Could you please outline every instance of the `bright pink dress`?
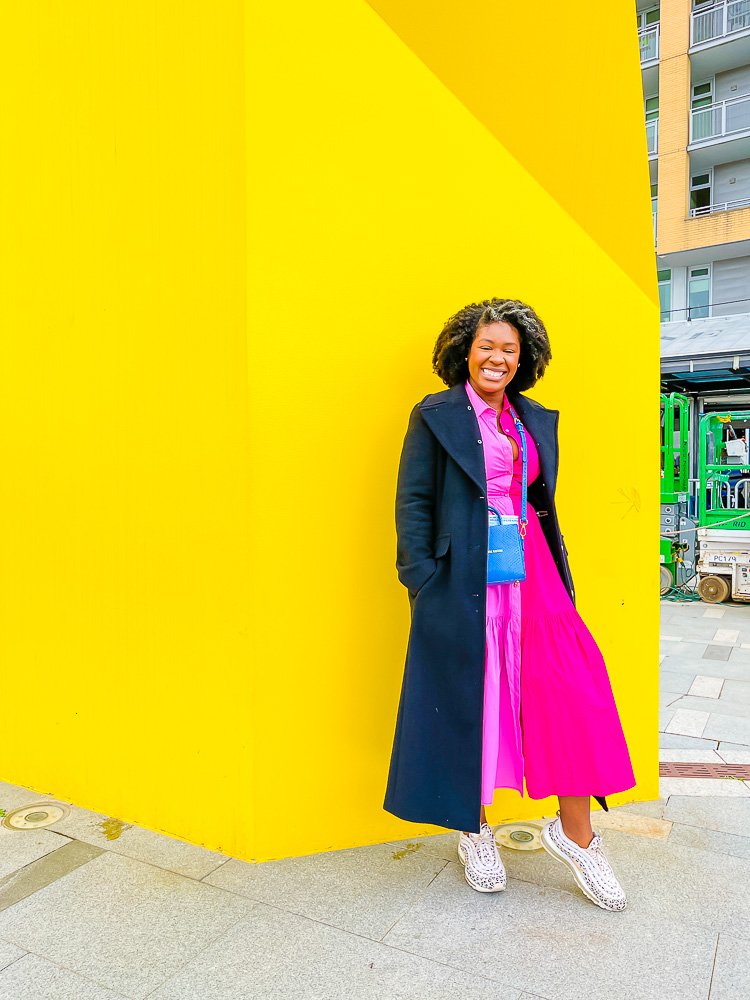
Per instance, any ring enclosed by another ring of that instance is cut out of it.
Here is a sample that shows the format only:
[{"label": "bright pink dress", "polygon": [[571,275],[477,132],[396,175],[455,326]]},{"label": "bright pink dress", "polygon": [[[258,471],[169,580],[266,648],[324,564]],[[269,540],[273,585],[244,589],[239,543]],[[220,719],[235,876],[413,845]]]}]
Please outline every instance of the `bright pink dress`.
[{"label": "bright pink dress", "polygon": [[[483,804],[491,805],[496,787],[513,787],[523,796],[524,777],[529,797],[539,799],[551,796],[607,795],[633,787],[636,781],[603,656],[563,583],[535,510],[527,500],[527,526],[524,548],[526,578],[518,583],[487,585],[485,673],[481,799]],[[497,428],[497,411],[483,401],[467,380],[464,386],[478,419],[482,438],[487,480],[487,500],[498,512],[520,514],[522,482],[521,438],[510,412],[507,392],[500,418],[501,425],[518,443],[518,458],[514,462],[511,443]],[[541,470],[536,445],[526,429],[527,461],[527,490]]]}]

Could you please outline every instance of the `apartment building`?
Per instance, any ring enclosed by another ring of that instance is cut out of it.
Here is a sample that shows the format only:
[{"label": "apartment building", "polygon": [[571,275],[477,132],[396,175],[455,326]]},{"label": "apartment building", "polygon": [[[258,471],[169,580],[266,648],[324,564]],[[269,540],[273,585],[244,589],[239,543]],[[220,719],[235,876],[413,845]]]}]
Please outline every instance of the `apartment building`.
[{"label": "apartment building", "polygon": [[694,397],[699,412],[717,405],[750,404],[750,0],[664,0],[659,4],[636,0],[656,253],[661,305],[662,335],[662,386],[668,391],[676,389]]}]

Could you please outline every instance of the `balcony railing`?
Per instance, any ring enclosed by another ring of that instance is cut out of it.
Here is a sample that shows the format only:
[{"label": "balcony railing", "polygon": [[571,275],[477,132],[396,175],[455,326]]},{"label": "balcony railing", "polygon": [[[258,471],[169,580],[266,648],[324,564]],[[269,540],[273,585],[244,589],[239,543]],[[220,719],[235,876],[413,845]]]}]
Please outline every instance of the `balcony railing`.
[{"label": "balcony railing", "polygon": [[691,16],[691,45],[695,45],[750,28],[750,0],[722,0],[709,8],[693,12]]},{"label": "balcony railing", "polygon": [[658,119],[654,119],[646,122],[647,150],[649,156],[657,154],[658,150]]},{"label": "balcony railing", "polygon": [[724,136],[750,129],[750,94],[718,102],[706,107],[692,110],[690,126],[690,143]]},{"label": "balcony railing", "polygon": [[724,307],[730,305],[736,305],[741,308],[720,315],[733,315],[750,313],[750,299],[744,298],[733,300],[725,300],[717,302],[708,302],[677,309],[662,310],[662,322],[666,322],[704,318],[710,318],[711,310],[715,307]]},{"label": "balcony railing", "polygon": [[741,208],[750,207],[750,197],[721,203],[715,203],[708,206],[693,208],[689,209],[689,217],[694,218],[700,216]]},{"label": "balcony railing", "polygon": [[659,58],[659,25],[655,24],[639,29],[640,57],[641,64]]}]

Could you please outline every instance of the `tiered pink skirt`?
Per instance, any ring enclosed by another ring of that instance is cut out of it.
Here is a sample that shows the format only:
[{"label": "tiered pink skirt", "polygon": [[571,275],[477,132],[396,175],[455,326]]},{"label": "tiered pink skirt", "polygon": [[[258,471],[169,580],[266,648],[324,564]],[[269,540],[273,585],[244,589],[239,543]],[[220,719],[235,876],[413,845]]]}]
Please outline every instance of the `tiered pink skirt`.
[{"label": "tiered pink skirt", "polygon": [[[562,580],[534,508],[527,502],[528,523],[524,547],[526,579],[517,584],[487,585],[485,686],[483,728],[482,803],[491,805],[496,787],[514,788],[523,796],[524,777],[528,795],[536,800],[550,796],[607,795],[633,787],[636,782],[604,659],[593,637],[576,608]],[[521,449],[511,475],[488,481],[488,502],[503,513],[521,513]],[[534,442],[526,433],[530,473],[539,468]],[[512,454],[510,442],[500,433],[501,445]]]}]

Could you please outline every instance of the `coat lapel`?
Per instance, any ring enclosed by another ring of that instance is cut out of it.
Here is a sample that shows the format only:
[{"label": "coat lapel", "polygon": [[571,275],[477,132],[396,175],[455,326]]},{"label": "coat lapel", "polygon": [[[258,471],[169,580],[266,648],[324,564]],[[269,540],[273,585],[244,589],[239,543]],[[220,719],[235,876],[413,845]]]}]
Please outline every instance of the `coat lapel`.
[{"label": "coat lapel", "polygon": [[[487,488],[483,449],[476,443],[481,441],[481,433],[478,421],[463,384],[459,383],[445,391],[428,397],[419,406],[423,418],[441,445],[470,478],[486,493]],[[554,495],[557,468],[557,457],[556,424],[559,411],[546,408],[520,393],[514,394],[508,389],[508,396],[524,426],[536,444],[541,468],[540,477],[549,489],[550,496]]]}]

